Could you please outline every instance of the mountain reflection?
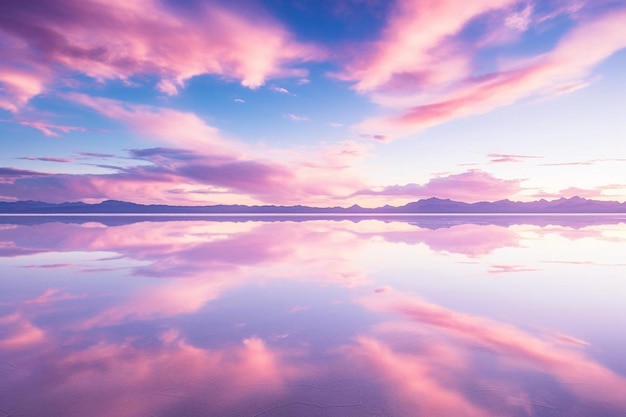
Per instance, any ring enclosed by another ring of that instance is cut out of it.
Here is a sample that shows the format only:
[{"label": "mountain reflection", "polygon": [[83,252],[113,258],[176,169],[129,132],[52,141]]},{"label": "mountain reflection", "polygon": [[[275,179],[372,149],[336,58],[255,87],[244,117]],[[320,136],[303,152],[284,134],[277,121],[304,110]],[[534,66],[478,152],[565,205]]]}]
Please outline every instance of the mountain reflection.
[{"label": "mountain reflection", "polygon": [[223,221],[194,219],[124,222],[112,226],[95,219],[79,222],[41,221],[33,223],[3,219],[0,236],[0,414],[27,416],[56,415],[71,416],[243,416],[352,416],[375,415],[412,416],[452,415],[457,416],[620,416],[626,414],[626,365],[622,358],[626,342],[618,336],[626,323],[623,312],[625,225],[617,218],[572,219],[573,224],[535,217],[531,221],[462,223],[459,219],[407,221],[385,219],[286,221]]}]

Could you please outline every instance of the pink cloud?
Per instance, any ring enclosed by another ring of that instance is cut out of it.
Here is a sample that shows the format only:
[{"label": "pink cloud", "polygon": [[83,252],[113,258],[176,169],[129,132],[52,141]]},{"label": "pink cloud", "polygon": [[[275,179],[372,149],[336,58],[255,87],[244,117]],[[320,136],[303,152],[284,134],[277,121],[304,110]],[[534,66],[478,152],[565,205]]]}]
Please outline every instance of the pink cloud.
[{"label": "pink cloud", "polygon": [[602,190],[587,189],[583,189],[576,187],[569,187],[569,188],[560,190],[555,193],[540,192],[533,195],[534,197],[539,198],[548,198],[550,199],[567,198],[578,196],[578,197],[594,199],[594,198],[603,197]]},{"label": "pink cloud", "polygon": [[319,48],[297,42],[285,28],[257,6],[254,10],[231,6],[227,7],[218,2],[205,2],[187,10],[170,6],[161,0],[143,0],[136,2],[113,1],[104,3],[99,1],[56,0],[52,1],[37,1],[27,7],[21,3],[8,3],[2,7],[3,22],[0,33],[3,43],[7,47],[3,56],[6,62],[18,62],[27,69],[18,71],[5,65],[0,70],[0,81],[4,87],[5,93],[0,105],[15,112],[32,97],[42,92],[47,81],[39,63],[44,62],[47,68],[57,68],[60,73],[76,71],[101,81],[112,79],[127,80],[135,75],[154,74],[160,77],[156,88],[167,94],[174,94],[192,77],[204,74],[213,74],[240,81],[242,85],[252,88],[260,87],[268,78],[290,76],[301,77],[306,75],[306,70],[292,66],[303,61],[319,59],[325,55]]},{"label": "pink cloud", "polygon": [[40,131],[46,136],[51,137],[59,137],[61,133],[68,133],[74,131],[85,132],[91,129],[75,126],[60,125],[38,121],[26,121],[22,120],[17,122],[21,125],[31,127]]},{"label": "pink cloud", "polygon": [[470,57],[459,53],[448,41],[451,36],[455,35],[471,20],[485,13],[512,5],[517,0],[484,0],[468,2],[461,5],[453,0],[445,0],[434,3],[409,0],[401,0],[397,2],[380,40],[376,41],[368,48],[360,48],[358,57],[348,65],[341,77],[357,81],[355,88],[364,92],[373,90],[395,88],[403,84],[418,84],[422,86],[435,86],[455,81],[465,76],[468,70]]},{"label": "pink cloud", "polygon": [[34,298],[23,301],[22,304],[27,305],[41,305],[53,303],[61,301],[86,298],[87,296],[86,294],[78,295],[65,292],[58,288],[49,288],[40,295]]},{"label": "pink cloud", "polygon": [[568,84],[560,86],[555,89],[554,89],[553,93],[557,95],[563,94],[567,94],[585,88],[590,85],[591,85],[591,82],[583,81],[578,81],[580,82],[575,82],[571,84]]},{"label": "pink cloud", "polygon": [[544,235],[555,234],[569,240],[590,239],[609,242],[626,242],[626,238],[608,233],[606,233],[606,230],[597,224],[595,227],[591,225],[582,223],[581,225],[561,226],[550,225],[533,231],[543,236]]},{"label": "pink cloud", "polygon": [[221,137],[219,130],[208,124],[195,114],[191,112],[185,112],[153,106],[128,104],[117,100],[93,97],[82,94],[75,93],[66,95],[66,98],[93,109],[106,116],[127,125],[137,133],[149,139],[171,144],[177,147],[201,153],[209,153],[213,155],[226,154],[234,157],[238,152],[233,145]]},{"label": "pink cloud", "polygon": [[389,408],[399,415],[428,415],[480,417],[486,417],[492,415],[489,411],[472,402],[462,391],[458,385],[462,379],[448,379],[443,376],[462,359],[446,350],[422,352],[420,356],[413,353],[394,351],[384,343],[374,338],[368,337],[359,337],[355,346],[350,346],[344,350],[348,361],[355,364],[355,369],[363,369],[374,368],[367,374],[380,376],[384,382],[382,387],[389,397]]},{"label": "pink cloud", "polygon": [[[0,179],[0,194],[4,194],[9,195],[20,200],[34,200],[58,203],[69,201],[76,201],[89,198],[100,199],[107,199],[107,193],[101,186],[102,181],[99,181],[97,177],[79,175],[55,174],[48,174],[36,173],[36,175],[26,175],[18,177],[8,182]],[[117,181],[110,181],[109,184],[113,185]],[[136,191],[140,191],[139,187],[136,187]]]},{"label": "pink cloud", "polygon": [[4,336],[0,340],[0,350],[18,350],[28,348],[39,344],[43,342],[45,338],[45,334],[43,330],[33,324],[19,313],[15,313],[7,316],[0,317],[0,328]]},{"label": "pink cloud", "polygon": [[532,268],[523,265],[507,264],[495,264],[497,265],[492,265],[488,271],[489,273],[494,274],[508,273],[527,272],[540,271],[540,269]]},{"label": "pink cloud", "polygon": [[402,242],[410,244],[425,243],[431,250],[462,254],[472,257],[478,257],[486,255],[497,249],[505,247],[520,247],[520,237],[516,231],[506,227],[491,225],[462,224],[449,227],[444,227],[432,230],[428,229],[413,229],[402,231],[382,231],[378,236],[390,242]]},{"label": "pink cloud", "polygon": [[592,161],[571,161],[573,162],[568,162],[552,163],[542,164],[542,166],[587,166],[592,165],[595,163]]},{"label": "pink cloud", "polygon": [[[2,409],[21,410],[29,415],[40,415],[52,412],[70,417],[87,415],[98,417],[113,415],[158,415],[172,413],[189,415],[200,412],[218,415],[227,410],[238,415],[249,415],[252,411],[269,407],[284,397],[291,383],[306,378],[311,372],[310,367],[296,367],[297,354],[273,347],[258,337],[248,337],[239,342],[213,348],[199,347],[186,340],[178,331],[171,329],[163,332],[150,348],[135,346],[131,339],[116,343],[75,334],[73,339],[89,343],[81,348],[56,343],[35,352],[36,356],[12,356],[11,360],[19,371],[12,373],[11,383],[2,387],[10,399],[3,402]],[[37,392],[36,397],[27,394]]]},{"label": "pink cloud", "polygon": [[362,134],[361,137],[371,139],[373,139],[380,142],[388,142],[392,139],[385,135],[377,134]]},{"label": "pink cloud", "polygon": [[[620,394],[626,387],[626,378],[605,367],[580,349],[585,346],[584,342],[576,343],[579,339],[558,334],[543,338],[509,325],[486,318],[460,313],[425,301],[419,298],[390,291],[363,299],[362,303],[369,308],[395,313],[410,321],[404,331],[414,331],[427,326],[438,334],[429,334],[428,338],[445,343],[452,351],[467,352],[468,347],[484,347],[495,353],[504,364],[547,374],[554,378],[567,390],[580,400],[598,403],[607,403],[621,410],[626,408],[626,399]],[[570,384],[581,377],[585,379],[586,384]],[[410,379],[403,382],[410,386]]]},{"label": "pink cloud", "polygon": [[529,155],[511,154],[505,154],[491,153],[486,156],[490,159],[490,163],[506,163],[513,162],[515,163],[526,162],[527,160],[543,158],[540,156]]},{"label": "pink cloud", "polygon": [[601,159],[595,159],[580,161],[562,162],[541,164],[541,166],[584,166],[595,165],[600,163],[609,162],[625,162],[626,159],[622,158],[603,158]]},{"label": "pink cloud", "polygon": [[565,260],[544,260],[546,261],[541,261],[542,263],[555,264],[575,265],[582,266],[590,266],[609,267],[613,267],[620,266],[618,267],[626,266],[626,263],[600,263],[592,261]]},{"label": "pink cloud", "polygon": [[[394,110],[396,114],[367,120],[358,125],[363,132],[397,136],[406,135],[449,120],[490,111],[498,107],[512,104],[526,97],[553,95],[574,91],[588,82],[587,78],[598,64],[626,46],[626,32],[623,28],[626,17],[626,9],[618,7],[608,12],[594,16],[589,12],[576,20],[572,29],[561,38],[553,50],[523,59],[497,61],[497,70],[484,74],[473,63],[481,49],[480,41],[473,47],[465,45],[458,37],[464,25],[480,14],[495,10],[500,14],[505,13],[516,1],[487,1],[475,2],[461,10],[446,1],[435,7],[428,3],[407,1],[400,3],[401,16],[391,18],[381,41],[374,46],[374,56],[348,66],[346,77],[357,81],[355,88],[372,94],[375,101]],[[588,33],[604,40],[597,47],[593,45]],[[423,30],[431,25],[440,25],[438,30]],[[511,42],[519,38],[515,36],[505,42]],[[494,34],[502,28],[491,28]]]},{"label": "pink cloud", "polygon": [[[552,347],[549,343],[507,324],[502,324],[489,319],[456,312],[428,302],[414,296],[407,296],[394,292],[390,292],[363,299],[364,306],[378,310],[392,311],[416,323],[425,324],[448,331],[456,335],[488,346],[508,355],[543,364],[559,364],[567,361],[560,355],[567,353],[558,348]],[[566,352],[579,359],[581,355],[577,352]]]},{"label": "pink cloud", "polygon": [[339,173],[344,170],[348,170],[355,162],[367,157],[370,146],[356,141],[346,141],[344,142],[322,146],[315,149],[313,158],[308,157],[302,152],[298,155],[294,155],[297,159],[297,164],[302,169],[315,171],[318,170]]},{"label": "pink cloud", "polygon": [[553,337],[560,343],[566,344],[570,344],[574,346],[581,346],[585,347],[590,346],[590,343],[578,338],[576,338],[572,336],[564,334],[558,334]]},{"label": "pink cloud", "polygon": [[[21,108],[26,105],[30,98],[39,94],[44,91],[44,85],[48,79],[48,71],[42,69],[38,64],[34,64],[32,68],[28,70],[14,66],[7,65],[9,55],[7,51],[6,57],[0,65],[0,108],[16,113]],[[0,27],[0,39],[2,39],[1,32],[1,24]]]},{"label": "pink cloud", "polygon": [[196,312],[207,303],[217,298],[227,289],[240,285],[240,281],[235,277],[235,271],[230,270],[227,279],[220,279],[214,275],[211,280],[180,280],[168,283],[135,295],[132,299],[127,302],[105,310],[95,316],[81,321],[75,328],[83,330],[97,327],[108,326],[131,321],[139,321],[192,313]]},{"label": "pink cloud", "polygon": [[594,188],[588,188],[570,187],[553,192],[539,191],[532,194],[533,198],[553,199],[579,197],[587,199],[616,201],[624,201],[626,198],[626,185],[616,184],[601,186]]},{"label": "pink cloud", "polygon": [[523,180],[518,179],[510,180],[500,179],[485,171],[474,169],[458,174],[454,174],[433,178],[423,185],[415,184],[388,186],[379,191],[369,190],[358,191],[356,195],[404,196],[417,198],[426,197],[448,198],[465,202],[494,201],[508,198],[522,190],[520,185]]}]

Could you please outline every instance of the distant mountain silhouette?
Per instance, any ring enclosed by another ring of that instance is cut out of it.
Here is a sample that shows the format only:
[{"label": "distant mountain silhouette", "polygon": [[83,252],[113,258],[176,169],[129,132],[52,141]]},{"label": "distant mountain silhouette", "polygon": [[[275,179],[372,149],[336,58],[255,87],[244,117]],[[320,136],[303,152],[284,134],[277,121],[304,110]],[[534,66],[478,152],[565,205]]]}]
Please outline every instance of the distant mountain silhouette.
[{"label": "distant mountain silhouette", "polygon": [[34,201],[0,202],[0,214],[373,214],[472,214],[516,213],[520,214],[535,213],[626,213],[626,203],[592,200],[579,197],[572,197],[549,201],[544,199],[531,202],[516,202],[508,200],[489,202],[466,203],[447,199],[431,198],[409,203],[403,206],[386,206],[375,208],[365,208],[355,205],[346,208],[340,207],[331,207],[325,208],[301,206],[284,206],[264,205],[260,206],[234,205],[191,206],[145,205],[121,201],[109,200],[96,204],[89,204],[81,202],[68,202],[57,204]]}]

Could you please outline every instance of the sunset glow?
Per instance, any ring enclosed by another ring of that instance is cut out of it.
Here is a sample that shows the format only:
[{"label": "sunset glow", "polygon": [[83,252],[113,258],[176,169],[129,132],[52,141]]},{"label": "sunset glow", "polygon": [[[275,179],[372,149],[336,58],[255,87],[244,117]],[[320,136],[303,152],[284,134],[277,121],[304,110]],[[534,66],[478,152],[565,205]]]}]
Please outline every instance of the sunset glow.
[{"label": "sunset glow", "polygon": [[622,0],[481,0],[477,1],[365,0],[249,0],[232,2],[212,0],[31,0],[2,2],[0,6],[0,144],[0,201],[36,200],[48,202],[117,200],[177,205],[252,204],[331,206],[402,204],[433,196],[467,202],[509,200],[525,201],[577,196],[601,200],[626,201],[626,124],[626,3]]}]

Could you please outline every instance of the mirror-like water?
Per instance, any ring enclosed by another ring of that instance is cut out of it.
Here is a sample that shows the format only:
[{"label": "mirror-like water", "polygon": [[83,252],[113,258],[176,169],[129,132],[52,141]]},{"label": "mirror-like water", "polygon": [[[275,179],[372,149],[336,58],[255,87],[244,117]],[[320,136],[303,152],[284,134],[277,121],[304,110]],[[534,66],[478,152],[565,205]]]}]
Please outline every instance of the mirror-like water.
[{"label": "mirror-like water", "polygon": [[0,416],[425,416],[625,416],[626,408],[626,221],[619,217],[428,217],[397,219],[240,219],[14,218],[0,220]]}]

